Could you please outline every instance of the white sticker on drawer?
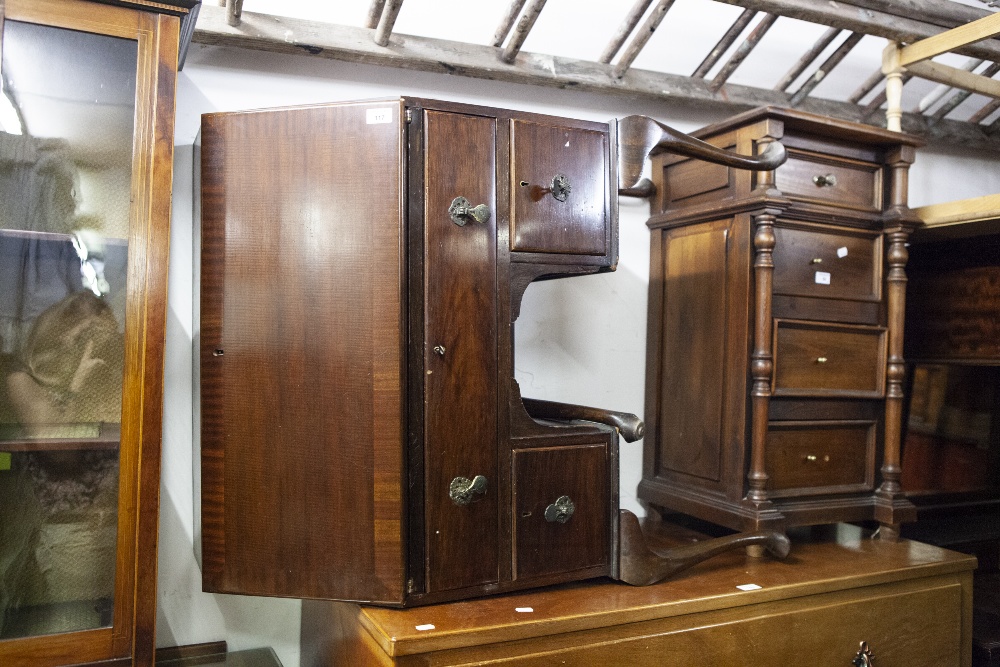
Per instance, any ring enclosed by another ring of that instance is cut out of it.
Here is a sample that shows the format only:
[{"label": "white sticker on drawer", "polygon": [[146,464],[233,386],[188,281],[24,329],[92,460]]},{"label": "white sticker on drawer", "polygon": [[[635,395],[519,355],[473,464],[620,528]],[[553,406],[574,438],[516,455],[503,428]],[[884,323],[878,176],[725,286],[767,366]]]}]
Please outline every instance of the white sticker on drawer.
[{"label": "white sticker on drawer", "polygon": [[421,624],[423,625],[418,625],[414,627],[418,631],[426,631],[435,629],[435,625],[431,624]]},{"label": "white sticker on drawer", "polygon": [[748,584],[740,585],[736,586],[739,590],[746,591],[758,590],[762,588],[760,585],[755,584]]},{"label": "white sticker on drawer", "polygon": [[392,108],[368,108],[366,111],[366,124],[388,124],[392,122]]},{"label": "white sticker on drawer", "polygon": [[846,247],[842,247],[838,248],[837,253],[838,258],[843,258],[848,256],[848,248]]},{"label": "white sticker on drawer", "polygon": [[823,285],[831,285],[831,275],[829,272],[817,271],[815,273],[815,283]]},{"label": "white sticker on drawer", "polygon": [[519,613],[529,613],[533,612],[533,608],[531,607],[518,607],[514,610]]}]

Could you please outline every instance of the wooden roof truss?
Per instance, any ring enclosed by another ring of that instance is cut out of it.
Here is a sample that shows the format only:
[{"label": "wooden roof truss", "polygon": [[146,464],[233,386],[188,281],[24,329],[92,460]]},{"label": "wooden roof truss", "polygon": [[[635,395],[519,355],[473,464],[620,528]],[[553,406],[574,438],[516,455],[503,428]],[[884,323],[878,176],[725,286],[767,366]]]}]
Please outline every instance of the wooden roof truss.
[{"label": "wooden roof truss", "polygon": [[[547,0],[512,0],[490,44],[476,44],[392,33],[403,0],[372,0],[365,28],[242,12],[243,0],[218,0],[226,7],[203,6],[193,39],[197,42],[321,56],[354,62],[661,100],[679,100],[737,111],[760,105],[786,106],[880,126],[887,124],[881,109],[890,98],[890,125],[911,133],[953,144],[1000,150],[1000,82],[992,78],[1000,69],[1000,16],[987,9],[941,0],[839,0],[833,3],[808,0],[714,0],[744,9],[690,76],[635,68],[634,62],[676,2],[671,0],[636,0],[598,60],[589,61],[521,51],[525,41]],[[779,17],[789,17],[829,27],[771,89],[730,83],[731,77],[763,39]],[[811,93],[867,34],[888,39],[885,61],[845,100],[823,99]],[[902,87],[915,76],[942,84],[907,112],[899,104]],[[957,119],[953,112],[976,92],[992,100],[966,119]],[[929,60],[942,53],[958,53],[970,59],[960,68]],[[706,77],[728,52],[729,57],[710,80]]]}]

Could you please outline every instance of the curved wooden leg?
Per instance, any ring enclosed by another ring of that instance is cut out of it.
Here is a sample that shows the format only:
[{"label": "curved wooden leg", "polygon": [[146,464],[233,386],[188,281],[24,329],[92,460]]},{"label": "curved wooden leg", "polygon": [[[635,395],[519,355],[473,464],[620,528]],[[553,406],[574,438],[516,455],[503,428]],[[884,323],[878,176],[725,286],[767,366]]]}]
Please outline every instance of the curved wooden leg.
[{"label": "curved wooden leg", "polygon": [[790,542],[784,534],[774,531],[763,531],[751,533],[743,533],[663,550],[655,550],[647,545],[637,517],[631,511],[621,510],[619,520],[619,579],[628,584],[641,586],[653,584],[711,557],[734,548],[759,545],[778,558],[784,558],[790,552]]}]

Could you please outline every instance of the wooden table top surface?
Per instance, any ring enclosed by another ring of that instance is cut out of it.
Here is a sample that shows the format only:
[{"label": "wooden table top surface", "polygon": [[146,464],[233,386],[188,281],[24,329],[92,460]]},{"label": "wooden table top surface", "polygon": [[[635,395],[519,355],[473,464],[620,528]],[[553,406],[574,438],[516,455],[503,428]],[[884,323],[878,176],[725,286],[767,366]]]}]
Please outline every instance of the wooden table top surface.
[{"label": "wooden table top surface", "polygon": [[783,561],[748,558],[742,549],[720,555],[659,584],[637,588],[606,578],[485,598],[407,609],[358,607],[358,619],[388,655],[405,655],[578,631],[874,585],[973,570],[977,566],[975,557],[912,541],[889,542],[873,539],[856,526],[838,525],[827,538],[800,543],[793,540],[791,554]]}]

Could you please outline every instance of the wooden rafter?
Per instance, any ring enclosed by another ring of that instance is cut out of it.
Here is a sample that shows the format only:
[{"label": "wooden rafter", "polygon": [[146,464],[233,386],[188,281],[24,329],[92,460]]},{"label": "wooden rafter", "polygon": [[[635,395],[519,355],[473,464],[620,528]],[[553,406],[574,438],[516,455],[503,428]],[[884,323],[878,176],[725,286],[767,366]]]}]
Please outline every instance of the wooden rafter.
[{"label": "wooden rafter", "polygon": [[609,64],[624,44],[652,2],[652,0],[636,0],[623,22],[597,61],[605,64]]},{"label": "wooden rafter", "polygon": [[757,14],[756,10],[744,10],[698,67],[691,77],[704,78],[721,57],[728,50]]},{"label": "wooden rafter", "polygon": [[906,68],[911,65],[950,51],[959,49],[970,44],[992,37],[1000,32],[1000,13],[991,15],[965,25],[957,27],[900,48],[899,65]]},{"label": "wooden rafter", "polygon": [[712,91],[718,91],[752,51],[768,31],[774,24],[778,17],[772,14],[765,14],[741,45],[735,51],[727,62],[714,77],[710,85]]},{"label": "wooden rafter", "polygon": [[631,42],[613,69],[613,76],[618,79],[622,78],[651,37],[673,5],[676,0],[659,0],[647,19],[635,34]]},{"label": "wooden rafter", "polygon": [[497,29],[492,43],[494,47],[501,47],[506,39],[525,4],[526,0],[512,0],[505,15]]},{"label": "wooden rafter", "polygon": [[383,47],[388,45],[396,19],[403,3],[403,0],[386,0],[374,37],[375,43]]},{"label": "wooden rafter", "polygon": [[[715,92],[704,79],[628,67],[621,78],[614,77],[614,65],[534,53],[524,53],[509,65],[499,60],[497,47],[397,34],[393,35],[392,48],[384,48],[373,43],[370,29],[245,12],[240,27],[227,26],[224,9],[204,4],[193,40],[200,43],[224,45],[286,53],[307,53],[322,57],[375,65],[585,91],[602,94],[657,100],[683,101],[730,113],[761,105],[789,106],[792,97],[786,92],[727,83]],[[1000,150],[1000,136],[988,136],[985,126],[947,119],[934,123],[933,119],[917,114],[902,114],[902,127],[909,132],[953,144]],[[877,96],[866,108],[854,103],[808,97],[801,102],[800,109],[852,121],[879,122],[865,110],[883,103]],[[876,20],[875,28],[858,30],[872,34],[882,29]],[[925,29],[940,32],[941,26],[926,23]],[[757,4],[766,0],[742,0],[744,4]],[[832,3],[808,3],[828,9]],[[847,5],[839,0],[836,6],[842,9]],[[912,75],[904,73],[901,81]],[[785,3],[801,0],[780,0]]]},{"label": "wooden rafter", "polygon": [[971,123],[981,123],[998,109],[1000,109],[1000,100],[992,100],[972,115],[967,121]]},{"label": "wooden rafter", "polygon": [[846,56],[860,41],[865,36],[861,33],[853,33],[829,56],[803,84],[791,98],[791,106],[798,106],[812,91]]},{"label": "wooden rafter", "polygon": [[774,87],[775,90],[785,91],[833,41],[842,31],[836,28],[829,28],[820,38],[781,79]]},{"label": "wooden rafter", "polygon": [[[917,106],[913,111],[919,113],[924,113],[951,91],[955,88],[944,84],[940,84],[919,101]],[[969,59],[962,65],[962,69],[972,72],[984,62],[980,59]]]},{"label": "wooden rafter", "polygon": [[[930,117],[935,121],[945,117],[972,95],[971,91],[960,91],[956,93],[935,112]],[[992,77],[1000,71],[1000,63],[993,63],[979,74],[985,77]],[[974,121],[970,118],[967,122],[980,122]]]},{"label": "wooden rafter", "polygon": [[501,54],[501,60],[506,63],[513,63],[529,33],[545,5],[546,0],[531,0],[517,24],[509,41]]}]

